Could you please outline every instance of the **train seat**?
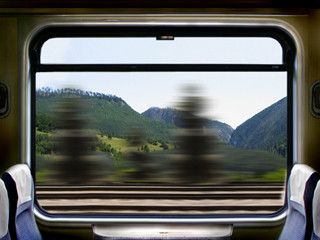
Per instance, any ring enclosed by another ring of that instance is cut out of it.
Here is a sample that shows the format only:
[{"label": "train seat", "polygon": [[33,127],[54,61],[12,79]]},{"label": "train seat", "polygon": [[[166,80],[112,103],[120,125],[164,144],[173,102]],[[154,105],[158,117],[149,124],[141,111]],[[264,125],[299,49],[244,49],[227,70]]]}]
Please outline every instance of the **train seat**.
[{"label": "train seat", "polygon": [[312,203],[313,213],[313,227],[312,240],[320,240],[320,181],[319,181],[314,192],[313,205]]},{"label": "train seat", "polygon": [[7,191],[4,183],[0,178],[0,220],[1,218],[0,225],[0,240],[10,240],[9,229],[8,230],[9,220],[9,203]]},{"label": "train seat", "polygon": [[35,221],[35,218],[33,212],[33,204],[34,202],[33,195],[34,190],[33,181],[30,170],[28,166],[24,164],[18,164],[8,169],[3,175],[2,178],[6,186],[8,193],[10,205],[9,230],[11,239],[24,240],[40,240],[41,236]]},{"label": "train seat", "polygon": [[319,174],[309,167],[303,164],[296,164],[292,169],[288,184],[288,213],[286,221],[284,227],[280,236],[278,240],[300,240],[311,239],[312,232],[313,228],[312,213],[312,201],[315,188],[317,183],[319,179]]}]

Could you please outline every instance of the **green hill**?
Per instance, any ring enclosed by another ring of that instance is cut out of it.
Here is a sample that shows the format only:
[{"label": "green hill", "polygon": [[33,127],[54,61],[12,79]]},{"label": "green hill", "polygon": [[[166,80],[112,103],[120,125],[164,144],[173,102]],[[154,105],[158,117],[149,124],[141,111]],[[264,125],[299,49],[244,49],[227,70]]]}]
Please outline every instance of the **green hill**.
[{"label": "green hill", "polygon": [[62,113],[66,110],[62,109],[70,107],[66,101],[72,97],[72,108],[77,109],[76,117],[83,118],[83,121],[87,128],[96,129],[102,134],[119,137],[128,137],[131,133],[137,131],[134,129],[139,129],[140,132],[144,132],[146,138],[150,140],[164,141],[168,141],[170,134],[170,129],[174,127],[164,123],[152,120],[141,115],[130,107],[125,101],[118,97],[99,93],[87,92],[75,89],[64,89],[54,90],[47,88],[36,91],[36,127],[41,131],[50,131],[59,127],[59,123],[63,117]]},{"label": "green hill", "polygon": [[255,115],[236,128],[232,134],[230,141],[230,144],[236,147],[243,148],[251,149],[270,150],[278,153],[283,156],[287,155],[286,154],[287,138],[287,98],[283,98],[277,102],[260,112]]}]

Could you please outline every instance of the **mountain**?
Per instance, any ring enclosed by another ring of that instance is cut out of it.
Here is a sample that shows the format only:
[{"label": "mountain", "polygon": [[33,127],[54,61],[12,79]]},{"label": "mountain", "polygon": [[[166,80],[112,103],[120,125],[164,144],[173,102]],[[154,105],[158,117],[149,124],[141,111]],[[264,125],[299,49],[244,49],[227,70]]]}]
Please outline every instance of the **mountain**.
[{"label": "mountain", "polygon": [[287,98],[283,98],[255,115],[251,118],[246,121],[236,128],[232,134],[230,141],[230,144],[236,147],[243,148],[251,149],[255,149],[272,150],[277,152],[282,155],[285,155],[283,148],[287,149],[286,148],[287,132]]},{"label": "mountain", "polygon": [[141,114],[146,117],[157,121],[164,122],[168,124],[178,126],[180,127],[181,123],[180,122],[179,113],[177,110],[170,108],[164,108],[152,107],[150,108]]},{"label": "mountain", "polygon": [[227,143],[229,142],[232,135],[232,133],[234,130],[232,127],[225,123],[219,121],[206,119],[206,122],[205,127],[207,128],[214,129],[215,133],[221,141]]},{"label": "mountain", "polygon": [[[177,127],[183,127],[183,122],[182,124],[180,115],[183,114],[178,110],[171,108],[164,108],[152,107],[150,108],[141,114],[146,117],[157,121],[176,126]],[[203,119],[203,127],[206,128],[213,129],[215,132],[218,138],[223,142],[229,142],[231,135],[233,131],[232,127],[224,123],[218,121],[206,119]]]},{"label": "mountain", "polygon": [[78,118],[82,119],[83,125],[87,128],[95,129],[104,134],[119,137],[127,137],[131,134],[135,134],[137,128],[142,131],[147,139],[162,141],[168,141],[170,134],[170,129],[175,127],[164,123],[147,118],[135,111],[122,99],[116,96],[108,95],[99,93],[82,91],[77,89],[64,89],[54,90],[47,88],[36,91],[36,125],[39,131],[50,131],[54,129],[59,128],[59,124],[67,124],[65,120],[65,111],[74,114],[73,118]]}]

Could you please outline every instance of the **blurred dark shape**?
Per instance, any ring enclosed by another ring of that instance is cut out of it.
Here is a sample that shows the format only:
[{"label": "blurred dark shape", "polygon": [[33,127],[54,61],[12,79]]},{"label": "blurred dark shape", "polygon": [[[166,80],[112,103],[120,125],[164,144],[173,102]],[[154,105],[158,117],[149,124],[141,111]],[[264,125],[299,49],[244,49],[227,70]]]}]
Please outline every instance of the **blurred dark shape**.
[{"label": "blurred dark shape", "polygon": [[178,130],[176,136],[176,147],[178,154],[176,154],[177,162],[176,168],[178,173],[178,180],[184,183],[192,184],[203,183],[212,183],[218,181],[221,168],[214,153],[217,145],[217,140],[214,134],[208,129],[204,128],[206,119],[200,116],[200,115],[204,110],[206,106],[205,98],[201,96],[199,87],[193,86],[186,86],[184,89],[184,95],[178,105],[180,116],[181,129]]},{"label": "blurred dark shape", "polygon": [[82,184],[88,185],[101,183],[103,174],[101,167],[101,163],[103,157],[95,153],[98,142],[95,130],[89,130],[91,122],[86,110],[86,102],[79,97],[71,94],[66,97],[62,98],[58,105],[56,110],[57,124],[57,130],[54,138],[56,143],[56,148],[57,158],[53,167],[54,170],[53,177],[57,182],[61,182],[63,184],[73,184],[77,185]]},{"label": "blurred dark shape", "polygon": [[146,137],[143,129],[141,128],[143,127],[132,127],[128,136],[128,141],[131,146],[139,146],[143,145],[146,141]]},{"label": "blurred dark shape", "polygon": [[147,153],[149,152],[149,148],[145,137],[144,130],[142,127],[133,127],[128,137],[129,142],[130,146],[134,147],[136,150],[129,153],[128,155],[129,164],[133,169],[133,171],[128,176],[130,181],[139,182],[149,179],[152,173],[152,169],[150,167],[148,163],[148,158],[146,154]]}]

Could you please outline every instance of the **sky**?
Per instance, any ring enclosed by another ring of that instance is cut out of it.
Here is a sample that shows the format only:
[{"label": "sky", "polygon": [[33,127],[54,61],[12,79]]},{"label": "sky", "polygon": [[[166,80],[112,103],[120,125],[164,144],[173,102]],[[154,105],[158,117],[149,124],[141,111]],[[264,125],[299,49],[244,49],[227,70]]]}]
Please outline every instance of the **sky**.
[{"label": "sky", "polygon": [[[52,73],[37,73],[36,80],[36,88],[49,87],[55,89],[66,87],[78,88],[83,90],[115,95],[126,101],[134,110],[141,113],[152,107],[175,107],[181,99],[183,85],[191,85],[199,87],[201,94],[206,100],[208,106],[203,114],[207,117],[226,123],[235,128],[249,118],[287,95],[287,77],[286,72],[64,72]],[[172,41],[158,41],[152,38],[139,39],[135,38],[116,39],[98,38],[67,38],[62,39],[51,39],[44,44],[41,54],[41,63],[197,63],[256,63],[280,64],[282,60],[282,50],[278,42],[270,38],[183,38]]]}]

